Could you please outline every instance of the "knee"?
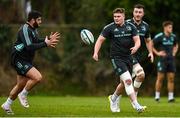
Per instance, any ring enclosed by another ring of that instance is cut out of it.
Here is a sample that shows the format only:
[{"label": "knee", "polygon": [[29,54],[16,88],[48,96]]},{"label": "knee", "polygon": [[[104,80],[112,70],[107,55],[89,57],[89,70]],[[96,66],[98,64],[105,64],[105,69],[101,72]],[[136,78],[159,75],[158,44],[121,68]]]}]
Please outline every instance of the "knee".
[{"label": "knee", "polygon": [[145,73],[144,73],[143,69],[142,69],[138,71],[137,74],[137,78],[142,81],[143,81],[145,77]]},{"label": "knee", "polygon": [[159,76],[156,81],[159,83],[162,83],[163,82],[163,78],[159,78]]},{"label": "knee", "polygon": [[170,83],[174,83],[174,78],[168,78],[168,82]]},{"label": "knee", "polygon": [[124,82],[124,84],[129,86],[130,85],[132,84],[132,79],[130,77],[128,80],[127,78]]},{"label": "knee", "polygon": [[41,82],[43,77],[42,76],[41,74],[37,75],[36,76],[34,79],[37,83]]}]

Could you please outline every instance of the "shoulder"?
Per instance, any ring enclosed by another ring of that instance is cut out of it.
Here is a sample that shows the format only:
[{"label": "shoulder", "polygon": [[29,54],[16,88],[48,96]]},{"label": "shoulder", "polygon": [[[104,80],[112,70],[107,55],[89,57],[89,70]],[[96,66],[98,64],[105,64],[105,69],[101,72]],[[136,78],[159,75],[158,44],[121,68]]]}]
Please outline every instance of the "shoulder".
[{"label": "shoulder", "polygon": [[32,32],[32,30],[28,24],[24,24],[21,28],[23,31],[24,32]]},{"label": "shoulder", "polygon": [[154,38],[155,39],[159,38],[163,36],[163,33],[161,32],[157,34],[156,34]]},{"label": "shoulder", "polygon": [[127,19],[126,22],[132,22],[132,19]]},{"label": "shoulder", "polygon": [[105,26],[104,25],[104,29],[108,29],[113,27],[115,24],[114,22],[113,22],[109,24]]},{"label": "shoulder", "polygon": [[144,21],[143,21],[142,20],[143,25],[148,26],[150,25],[146,22]]},{"label": "shoulder", "polygon": [[173,37],[177,37],[176,36],[174,33],[171,33],[172,38]]},{"label": "shoulder", "polygon": [[128,26],[135,28],[137,27],[132,23],[127,21],[126,22],[125,20],[125,25]]}]

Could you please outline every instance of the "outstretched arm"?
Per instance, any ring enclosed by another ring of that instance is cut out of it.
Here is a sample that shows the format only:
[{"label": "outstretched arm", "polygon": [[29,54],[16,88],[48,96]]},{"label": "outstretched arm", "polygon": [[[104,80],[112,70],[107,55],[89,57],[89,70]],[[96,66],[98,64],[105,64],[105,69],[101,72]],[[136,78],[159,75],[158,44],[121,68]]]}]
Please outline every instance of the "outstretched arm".
[{"label": "outstretched arm", "polygon": [[102,44],[104,41],[105,39],[106,38],[100,35],[97,40],[95,45],[94,50],[93,59],[96,61],[98,61],[98,54]]}]

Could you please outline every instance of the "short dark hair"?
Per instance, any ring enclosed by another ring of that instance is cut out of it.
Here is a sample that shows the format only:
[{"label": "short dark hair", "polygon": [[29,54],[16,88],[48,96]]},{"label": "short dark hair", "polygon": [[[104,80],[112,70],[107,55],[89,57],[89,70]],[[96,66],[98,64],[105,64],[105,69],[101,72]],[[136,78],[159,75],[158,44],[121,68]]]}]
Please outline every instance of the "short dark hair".
[{"label": "short dark hair", "polygon": [[123,8],[117,8],[113,10],[113,14],[116,13],[124,13],[125,15],[125,9]]},{"label": "short dark hair", "polygon": [[173,22],[171,21],[164,21],[162,24],[163,27],[165,27],[169,25],[173,25]]},{"label": "short dark hair", "polygon": [[134,8],[137,8],[142,9],[140,8],[145,9],[144,5],[140,4],[136,4],[135,3]]},{"label": "short dark hair", "polygon": [[42,16],[43,15],[39,12],[34,10],[32,11],[28,14],[28,19],[26,20],[30,21],[32,19],[37,19],[37,18]]}]

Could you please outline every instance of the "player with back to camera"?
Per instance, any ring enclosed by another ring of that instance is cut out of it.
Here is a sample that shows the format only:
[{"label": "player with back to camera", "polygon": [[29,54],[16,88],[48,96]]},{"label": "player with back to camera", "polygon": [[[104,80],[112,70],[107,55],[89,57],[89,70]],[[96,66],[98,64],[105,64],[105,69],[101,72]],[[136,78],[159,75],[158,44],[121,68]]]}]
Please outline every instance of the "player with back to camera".
[{"label": "player with back to camera", "polygon": [[14,114],[14,113],[11,108],[11,106],[14,100],[18,97],[22,106],[28,109],[29,105],[27,100],[27,96],[31,89],[35,86],[42,80],[42,76],[40,72],[33,65],[33,60],[35,55],[35,51],[42,48],[47,47],[52,47],[54,48],[57,44],[59,40],[58,39],[60,38],[60,34],[58,32],[52,33],[43,40],[41,40],[38,36],[37,28],[39,27],[42,21],[41,14],[40,12],[36,11],[32,11],[28,14],[28,18],[27,21],[19,30],[17,35],[17,39],[13,46],[11,56],[11,63],[13,67],[17,72],[17,83],[11,91],[8,98],[7,99],[1,106],[4,111],[8,114]]},{"label": "player with back to camera", "polygon": [[[133,68],[132,76],[135,77],[133,86],[134,86],[135,91],[137,97],[138,91],[138,90],[143,82],[145,77],[145,73],[140,63],[143,60],[141,59],[143,52],[144,54],[144,48],[147,47],[148,53],[149,51],[148,58],[149,56],[152,63],[154,59],[152,48],[153,49],[151,38],[150,36],[149,25],[142,19],[144,15],[144,6],[140,4],[136,4],[135,6],[134,4],[133,17],[132,19],[128,19],[127,22],[129,22],[135,25],[138,31],[138,33],[140,37],[141,42],[141,46],[138,50],[137,52],[132,55],[133,57]],[[124,88],[124,87],[123,83],[120,83],[117,87],[113,95],[110,95],[110,107],[112,112],[113,110],[114,109],[118,109],[115,111],[120,111],[119,104]],[[132,105],[135,109],[133,102]]]},{"label": "player with back to camera", "polygon": [[[132,84],[132,79],[131,74],[130,74],[132,69],[133,61],[131,54],[133,54],[137,51],[140,46],[140,39],[136,28],[132,23],[126,22],[125,21],[125,12],[124,8],[116,8],[113,12],[113,16],[114,22],[111,23],[105,26],[97,40],[95,45],[94,50],[93,59],[97,61],[98,61],[99,57],[98,54],[102,44],[105,40],[105,39],[109,39],[110,41],[110,55],[111,61],[115,71],[118,75],[120,77],[120,81],[125,85],[125,90],[131,101],[134,105],[136,110],[139,112],[142,112],[146,109],[138,103],[137,98],[135,94],[134,88]],[[120,109],[112,109],[112,112],[120,112]]]},{"label": "player with back to camera", "polygon": [[173,34],[173,22],[171,21],[164,21],[163,24],[163,32],[159,33],[155,36],[153,40],[154,46],[153,50],[155,54],[160,58],[158,58],[157,67],[157,77],[155,87],[155,100],[159,102],[160,98],[160,91],[163,83],[163,79],[164,79],[166,75],[167,79],[168,97],[168,102],[173,102],[175,101],[174,96],[174,81],[176,69],[175,62],[175,57],[178,50],[178,44],[177,39],[175,34]]}]

